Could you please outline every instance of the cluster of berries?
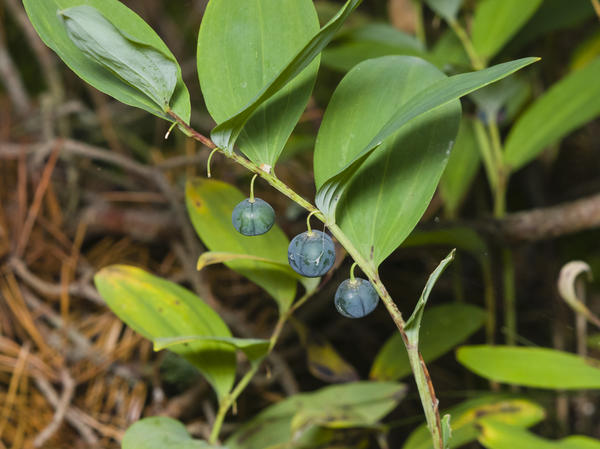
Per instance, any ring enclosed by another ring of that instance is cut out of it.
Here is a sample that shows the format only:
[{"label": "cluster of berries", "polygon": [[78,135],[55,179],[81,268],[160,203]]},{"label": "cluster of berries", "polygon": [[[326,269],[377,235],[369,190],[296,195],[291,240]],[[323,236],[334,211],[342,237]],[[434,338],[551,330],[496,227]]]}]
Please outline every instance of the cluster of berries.
[{"label": "cluster of berries", "polygon": [[[334,244],[330,236],[320,231],[310,229],[292,238],[288,248],[288,260],[291,268],[299,274],[306,277],[320,277],[327,273],[335,263],[335,249]],[[342,282],[336,292],[334,302],[339,313],[348,318],[361,318],[372,312],[378,304],[379,297],[369,280],[352,277]],[[269,204],[260,198],[254,198],[252,193],[250,198],[244,200],[235,207],[232,214],[232,223],[236,230],[246,236],[255,236],[264,234],[270,230],[275,220],[275,212]]]}]

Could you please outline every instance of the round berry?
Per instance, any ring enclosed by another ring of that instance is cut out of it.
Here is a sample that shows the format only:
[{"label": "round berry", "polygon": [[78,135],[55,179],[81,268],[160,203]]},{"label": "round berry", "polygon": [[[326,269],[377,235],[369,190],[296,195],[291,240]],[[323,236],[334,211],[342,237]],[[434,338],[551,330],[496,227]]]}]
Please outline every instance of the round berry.
[{"label": "round berry", "polygon": [[339,286],[336,292],[334,301],[337,311],[342,315],[349,318],[361,318],[371,313],[376,307],[379,301],[379,296],[369,281],[361,278],[355,278],[354,280],[348,279],[342,282]]},{"label": "round berry", "polygon": [[326,234],[317,230],[311,230],[298,235],[293,238],[288,248],[288,260],[291,267],[299,274],[306,277],[319,277],[325,274],[333,265],[335,261],[335,248],[332,239]]},{"label": "round berry", "polygon": [[266,202],[258,197],[253,200],[246,199],[239,203],[234,209],[232,215],[232,221],[233,225],[237,231],[246,236],[255,236],[263,234],[269,231],[273,225],[275,220],[275,213],[272,207]]}]

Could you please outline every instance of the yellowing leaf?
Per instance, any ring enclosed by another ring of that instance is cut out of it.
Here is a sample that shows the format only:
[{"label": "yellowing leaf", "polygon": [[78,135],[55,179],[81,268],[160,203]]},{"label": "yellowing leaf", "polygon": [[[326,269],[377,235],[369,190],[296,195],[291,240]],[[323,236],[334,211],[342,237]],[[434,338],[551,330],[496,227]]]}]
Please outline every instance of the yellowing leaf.
[{"label": "yellowing leaf", "polygon": [[[97,289],[113,312],[130,327],[148,339],[155,341],[160,339],[194,335],[231,338],[229,329],[216,312],[193,293],[178,285],[150,274],[139,268],[122,265],[115,265],[101,269],[94,278]],[[184,357],[201,371],[221,398],[228,393],[234,383],[236,367],[235,352],[231,345],[209,339],[179,344],[169,349]]]}]

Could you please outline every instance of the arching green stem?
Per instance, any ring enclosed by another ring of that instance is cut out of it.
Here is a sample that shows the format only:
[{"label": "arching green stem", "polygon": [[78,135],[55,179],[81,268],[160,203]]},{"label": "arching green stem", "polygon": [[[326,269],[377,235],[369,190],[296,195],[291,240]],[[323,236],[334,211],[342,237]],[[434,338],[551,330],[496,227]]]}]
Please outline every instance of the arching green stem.
[{"label": "arching green stem", "polygon": [[354,262],[351,267],[350,272],[350,280],[351,282],[355,282],[355,274],[354,276],[355,267],[358,265],[357,262]]},{"label": "arching green stem", "polygon": [[308,235],[312,235],[312,229],[310,223],[310,218],[318,212],[319,211],[315,210],[313,211],[312,211],[308,214],[306,222],[307,224],[307,231]]},{"label": "arching green stem", "polygon": [[219,150],[218,148],[214,148],[210,153],[208,158],[207,161],[207,177],[210,178],[211,178],[211,161],[214,153],[218,151]]},{"label": "arching green stem", "polygon": [[249,201],[250,203],[254,203],[255,202],[254,191],[254,184],[255,180],[258,175],[256,174],[254,174],[251,180],[250,187],[250,194]]},{"label": "arching green stem", "polygon": [[168,138],[173,129],[177,124],[177,122],[176,121],[171,124],[171,125],[168,129],[164,137],[166,141]]}]

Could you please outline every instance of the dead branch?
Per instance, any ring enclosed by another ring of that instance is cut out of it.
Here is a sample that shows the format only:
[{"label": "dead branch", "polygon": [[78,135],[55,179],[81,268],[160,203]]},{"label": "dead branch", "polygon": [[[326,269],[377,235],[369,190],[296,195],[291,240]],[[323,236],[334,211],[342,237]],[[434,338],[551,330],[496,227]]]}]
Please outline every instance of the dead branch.
[{"label": "dead branch", "polygon": [[54,435],[61,425],[65,417],[66,413],[73,398],[76,384],[73,379],[69,374],[67,370],[61,370],[61,380],[63,387],[62,394],[56,405],[56,411],[52,420],[39,434],[34,441],[34,447],[41,447]]}]

